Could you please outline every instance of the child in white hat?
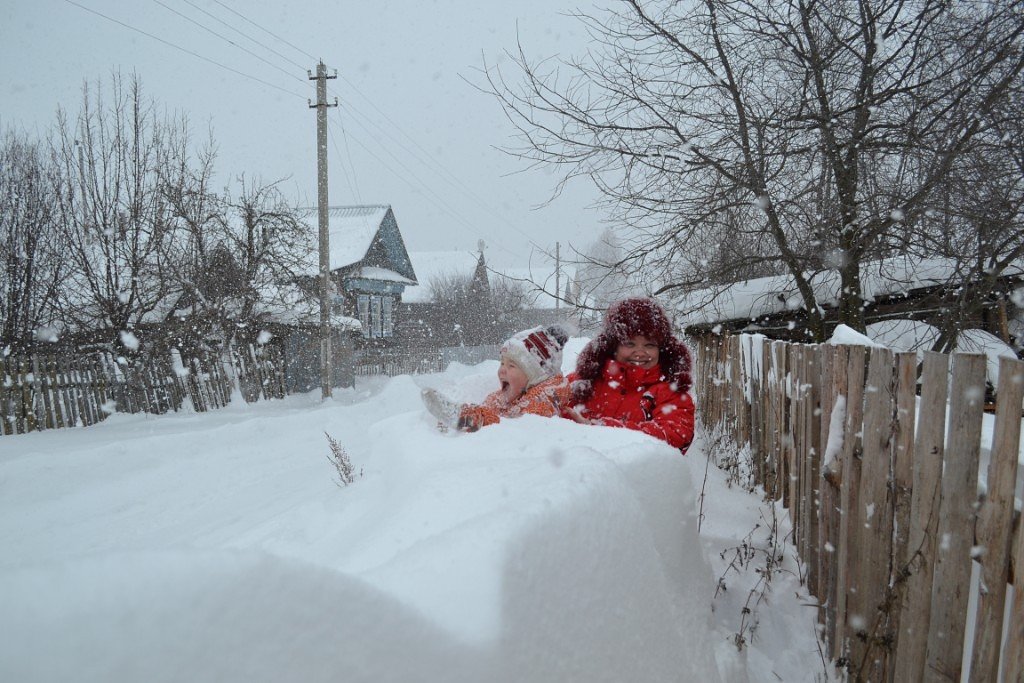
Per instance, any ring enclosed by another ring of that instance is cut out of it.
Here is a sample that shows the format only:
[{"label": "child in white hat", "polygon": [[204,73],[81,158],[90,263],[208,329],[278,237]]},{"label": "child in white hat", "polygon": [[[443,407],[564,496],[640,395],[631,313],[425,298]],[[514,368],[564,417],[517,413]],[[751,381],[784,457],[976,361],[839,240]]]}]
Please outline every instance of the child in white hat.
[{"label": "child in white hat", "polygon": [[499,422],[501,418],[511,418],[526,414],[535,414],[549,417],[559,414],[561,405],[567,403],[569,396],[568,385],[561,372],[562,350],[569,336],[559,324],[546,327],[537,327],[519,332],[502,345],[498,375],[500,388],[486,397],[481,404],[460,404],[452,401],[433,389],[423,389],[422,397],[427,409],[445,426],[463,431],[475,431],[481,427]]}]

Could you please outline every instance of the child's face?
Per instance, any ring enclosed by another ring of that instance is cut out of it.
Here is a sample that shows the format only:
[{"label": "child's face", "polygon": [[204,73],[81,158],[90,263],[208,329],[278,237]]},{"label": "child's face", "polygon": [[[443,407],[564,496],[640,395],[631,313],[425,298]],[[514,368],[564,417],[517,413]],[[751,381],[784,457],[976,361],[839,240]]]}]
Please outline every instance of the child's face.
[{"label": "child's face", "polygon": [[501,386],[501,390],[506,399],[510,401],[517,399],[525,392],[528,383],[528,379],[525,373],[522,369],[506,356],[502,354],[498,374],[498,378]]},{"label": "child's face", "polygon": [[620,343],[615,353],[615,360],[621,364],[627,364],[647,368],[651,368],[658,364],[659,358],[659,348],[656,342],[641,335],[638,335]]}]

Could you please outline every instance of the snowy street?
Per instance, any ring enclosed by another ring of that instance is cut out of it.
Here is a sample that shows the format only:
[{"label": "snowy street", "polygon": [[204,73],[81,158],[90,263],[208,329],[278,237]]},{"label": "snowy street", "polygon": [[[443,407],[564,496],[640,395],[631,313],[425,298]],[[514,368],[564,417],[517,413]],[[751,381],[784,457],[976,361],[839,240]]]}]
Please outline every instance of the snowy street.
[{"label": "snowy street", "polygon": [[[201,414],[115,415],[99,426],[4,437],[0,446],[0,679],[12,681],[413,681],[813,681],[826,676],[814,634],[816,610],[808,607],[791,558],[785,558],[764,601],[750,598],[759,560],[735,562],[746,537],[763,544],[765,507],[756,496],[726,485],[722,473],[708,464],[699,440],[686,457],[644,434],[528,416],[469,434],[441,434],[420,405],[420,387],[432,386],[476,400],[493,388],[496,361],[429,376],[366,379],[321,404],[318,392]],[[349,487],[338,487],[324,431],[343,445],[360,476]],[[697,536],[702,485],[704,522]]]}]

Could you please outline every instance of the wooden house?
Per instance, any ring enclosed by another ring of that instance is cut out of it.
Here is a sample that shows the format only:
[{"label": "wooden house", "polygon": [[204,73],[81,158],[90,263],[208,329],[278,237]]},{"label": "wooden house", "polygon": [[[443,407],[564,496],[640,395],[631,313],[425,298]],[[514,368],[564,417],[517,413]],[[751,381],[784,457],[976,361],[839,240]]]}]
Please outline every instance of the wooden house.
[{"label": "wooden house", "polygon": [[[396,315],[405,287],[417,285],[417,278],[393,211],[389,205],[332,206],[328,210],[329,234],[329,263],[332,282],[337,293],[334,302],[334,313],[360,320],[364,345],[388,346],[395,336]],[[316,225],[316,211],[307,220]]]}]

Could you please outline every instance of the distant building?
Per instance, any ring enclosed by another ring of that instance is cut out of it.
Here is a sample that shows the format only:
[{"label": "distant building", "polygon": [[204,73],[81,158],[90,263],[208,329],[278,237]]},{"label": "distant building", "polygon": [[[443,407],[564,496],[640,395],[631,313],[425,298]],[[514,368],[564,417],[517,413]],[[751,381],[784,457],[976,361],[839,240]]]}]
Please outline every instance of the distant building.
[{"label": "distant building", "polygon": [[[676,303],[677,319],[689,334],[732,332],[762,333],[771,338],[807,342],[806,313],[792,276],[781,275],[748,280],[691,292]],[[950,301],[959,295],[960,287],[972,284],[957,275],[957,263],[950,259],[916,259],[896,257],[863,264],[861,276],[865,321],[869,326],[887,321],[908,320],[940,326]],[[1024,260],[1009,265],[985,295],[976,318],[962,322],[965,327],[987,331],[1019,350],[1024,346]],[[830,333],[837,323],[836,309],[840,284],[836,271],[826,271],[812,277],[810,281],[825,320],[826,332]]]},{"label": "distant building", "polygon": [[[499,343],[517,331],[531,326],[569,321],[574,311],[572,304],[554,297],[556,282],[553,271],[545,273],[531,268],[493,268],[487,263],[482,251],[452,250],[410,253],[418,279],[418,285],[408,287],[402,296],[400,334],[405,343],[414,347],[441,347],[491,345]],[[570,300],[577,288],[574,283],[575,270],[564,268],[557,284]]]}]

